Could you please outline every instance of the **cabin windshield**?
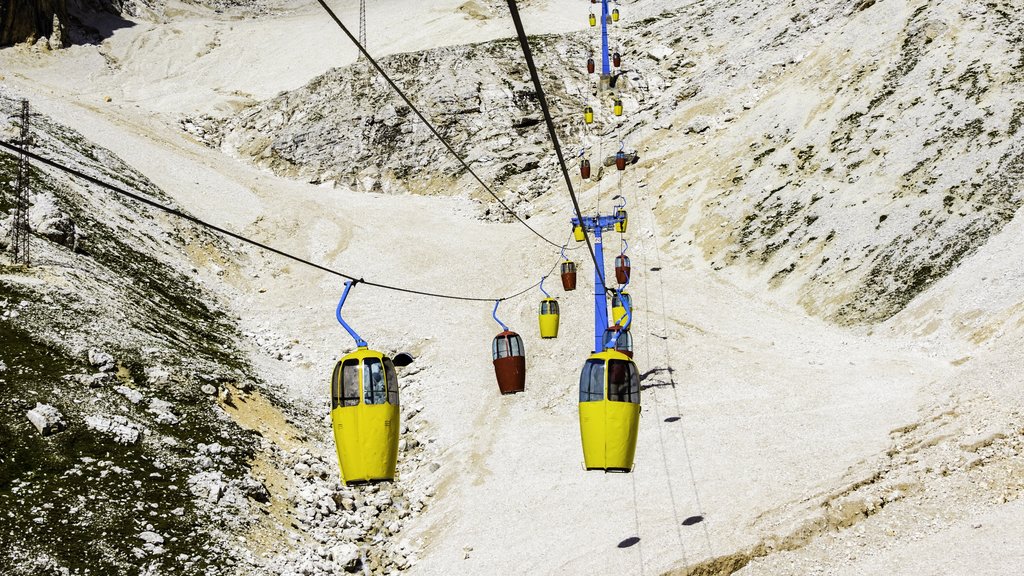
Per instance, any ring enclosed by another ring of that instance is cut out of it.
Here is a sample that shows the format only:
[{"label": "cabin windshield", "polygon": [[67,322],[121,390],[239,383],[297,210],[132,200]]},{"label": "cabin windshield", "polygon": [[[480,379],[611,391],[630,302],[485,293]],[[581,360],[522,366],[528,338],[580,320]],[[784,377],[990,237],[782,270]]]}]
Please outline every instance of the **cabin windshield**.
[{"label": "cabin windshield", "polygon": [[576,267],[574,262],[562,262],[561,269],[562,273],[572,273],[576,272]]},{"label": "cabin windshield", "polygon": [[579,401],[584,402],[601,401],[604,397],[604,360],[592,359],[585,362],[580,378],[580,394]]},{"label": "cabin windshield", "polygon": [[376,358],[366,358],[363,362],[363,391],[364,403],[368,405],[382,404],[386,402],[385,376],[383,366],[380,360]]},{"label": "cabin windshield", "polygon": [[331,381],[331,408],[332,410],[339,407],[341,403],[342,362],[340,360],[336,365],[333,371]]},{"label": "cabin windshield", "polygon": [[398,407],[399,404],[399,385],[395,367],[391,359],[385,357],[383,361],[387,383],[387,402]]},{"label": "cabin windshield", "polygon": [[632,351],[633,347],[632,339],[629,330],[624,330],[626,331],[621,331],[616,340],[615,348],[619,350]]},{"label": "cabin windshield", "polygon": [[633,362],[621,360],[609,360],[608,379],[608,400],[612,401],[623,402],[639,403],[640,399],[639,378],[638,370]]},{"label": "cabin windshield", "polygon": [[341,389],[341,405],[346,407],[351,406],[355,406],[359,404],[359,359],[345,360],[342,366],[341,375],[342,382]]},{"label": "cabin windshield", "polygon": [[494,360],[502,358],[508,357],[508,339],[504,336],[496,336],[492,343],[492,355]]},{"label": "cabin windshield", "polygon": [[514,335],[509,337],[510,347],[510,351],[512,356],[525,356],[524,349],[522,340],[519,335]]}]

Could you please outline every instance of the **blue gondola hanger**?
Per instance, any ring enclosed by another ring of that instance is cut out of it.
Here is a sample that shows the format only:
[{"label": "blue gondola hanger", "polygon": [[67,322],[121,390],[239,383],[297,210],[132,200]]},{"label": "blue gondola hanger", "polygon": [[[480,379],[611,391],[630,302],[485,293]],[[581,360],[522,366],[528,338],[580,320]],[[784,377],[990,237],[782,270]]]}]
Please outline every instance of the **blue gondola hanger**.
[{"label": "blue gondola hanger", "polygon": [[502,300],[496,300],[495,303],[494,308],[492,312],[492,316],[496,322],[500,325],[503,331],[509,331],[508,326],[503,323],[497,316],[496,313],[501,301]]},{"label": "blue gondola hanger", "polygon": [[[614,207],[615,222],[614,227],[616,232],[623,234],[627,231],[628,225],[628,214],[625,209],[626,205],[626,199],[621,195],[616,195],[613,200],[618,199],[618,201]],[[622,155],[622,152],[617,153]]]},{"label": "blue gondola hanger", "polygon": [[351,281],[345,281],[345,289],[341,297],[336,310],[336,318],[343,327],[355,341],[358,348],[367,348],[367,342],[360,337],[356,332],[343,318],[341,312],[350,290],[350,289],[361,280]]},{"label": "blue gondola hanger", "polygon": [[[614,348],[617,340],[618,336],[615,332],[627,332],[630,326],[632,317],[631,310],[631,306],[623,306],[624,313],[617,318],[614,318],[615,325],[619,327],[619,330],[613,331],[606,331],[606,336],[609,332],[613,332],[613,335],[605,341],[605,348]],[[616,295],[621,302],[623,295],[622,289],[626,287],[625,286],[615,289]]]}]

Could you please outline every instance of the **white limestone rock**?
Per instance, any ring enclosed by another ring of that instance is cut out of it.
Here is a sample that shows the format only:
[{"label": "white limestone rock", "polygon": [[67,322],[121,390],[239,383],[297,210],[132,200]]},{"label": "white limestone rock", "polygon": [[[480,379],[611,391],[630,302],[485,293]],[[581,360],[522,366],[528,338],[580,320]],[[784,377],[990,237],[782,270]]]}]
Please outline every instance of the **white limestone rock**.
[{"label": "white limestone rock", "polygon": [[46,436],[51,435],[66,429],[67,424],[62,415],[55,407],[47,404],[38,403],[35,407],[27,413],[28,420],[34,425],[41,435]]}]

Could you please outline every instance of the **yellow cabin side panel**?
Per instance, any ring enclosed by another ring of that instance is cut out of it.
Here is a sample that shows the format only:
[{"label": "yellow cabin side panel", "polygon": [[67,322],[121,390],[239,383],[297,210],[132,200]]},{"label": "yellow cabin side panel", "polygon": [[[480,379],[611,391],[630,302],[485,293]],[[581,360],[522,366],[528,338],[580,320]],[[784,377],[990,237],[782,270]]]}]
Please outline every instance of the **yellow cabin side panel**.
[{"label": "yellow cabin side panel", "polygon": [[640,405],[626,402],[600,401],[596,402],[583,402],[579,404],[580,425],[585,467],[589,469],[602,469],[631,470],[633,466],[638,432]]},{"label": "yellow cabin side panel", "polygon": [[638,432],[640,405],[627,402],[604,401],[607,405],[606,410],[606,435],[605,458],[606,468],[611,468],[625,470],[631,470],[633,466]]},{"label": "yellow cabin side panel", "polygon": [[345,483],[381,480],[393,480],[395,476],[399,427],[399,408],[390,404],[370,405],[362,405],[336,408],[332,412],[332,420],[342,479]]},{"label": "yellow cabin side panel", "polygon": [[624,325],[626,320],[626,311],[625,307],[621,306],[612,306],[612,323],[615,324]]},{"label": "yellow cabin side panel", "polygon": [[559,324],[559,314],[539,314],[539,323],[540,333],[542,338],[556,338],[558,334]]},{"label": "yellow cabin side panel", "polygon": [[605,446],[606,442],[605,419],[605,401],[597,401],[595,402],[580,402],[579,407],[580,428],[585,467],[589,469],[605,469]]}]

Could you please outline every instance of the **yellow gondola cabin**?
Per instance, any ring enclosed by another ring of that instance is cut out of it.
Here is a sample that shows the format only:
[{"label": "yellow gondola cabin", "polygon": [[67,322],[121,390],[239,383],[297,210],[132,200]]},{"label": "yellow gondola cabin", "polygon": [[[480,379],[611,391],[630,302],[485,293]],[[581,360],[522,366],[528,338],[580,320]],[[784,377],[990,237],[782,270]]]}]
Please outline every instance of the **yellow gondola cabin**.
[{"label": "yellow gondola cabin", "polygon": [[579,418],[585,469],[590,470],[629,472],[633,469],[640,413],[640,395],[639,372],[634,362],[626,355],[613,349],[592,354],[584,365],[580,379]]},{"label": "yellow gondola cabin", "polygon": [[631,318],[635,316],[632,306],[631,296],[626,292],[614,292],[612,296],[612,321],[617,324],[625,322],[627,314],[627,308]]},{"label": "yellow gondola cabin", "polygon": [[391,481],[395,478],[400,422],[398,380],[393,362],[380,352],[361,347],[345,356],[336,364],[332,379],[332,402],[331,417],[342,479],[346,485],[379,481]]},{"label": "yellow gondola cabin", "polygon": [[557,337],[559,326],[559,309],[558,302],[552,298],[546,298],[541,301],[538,318],[541,337],[545,339]]}]

